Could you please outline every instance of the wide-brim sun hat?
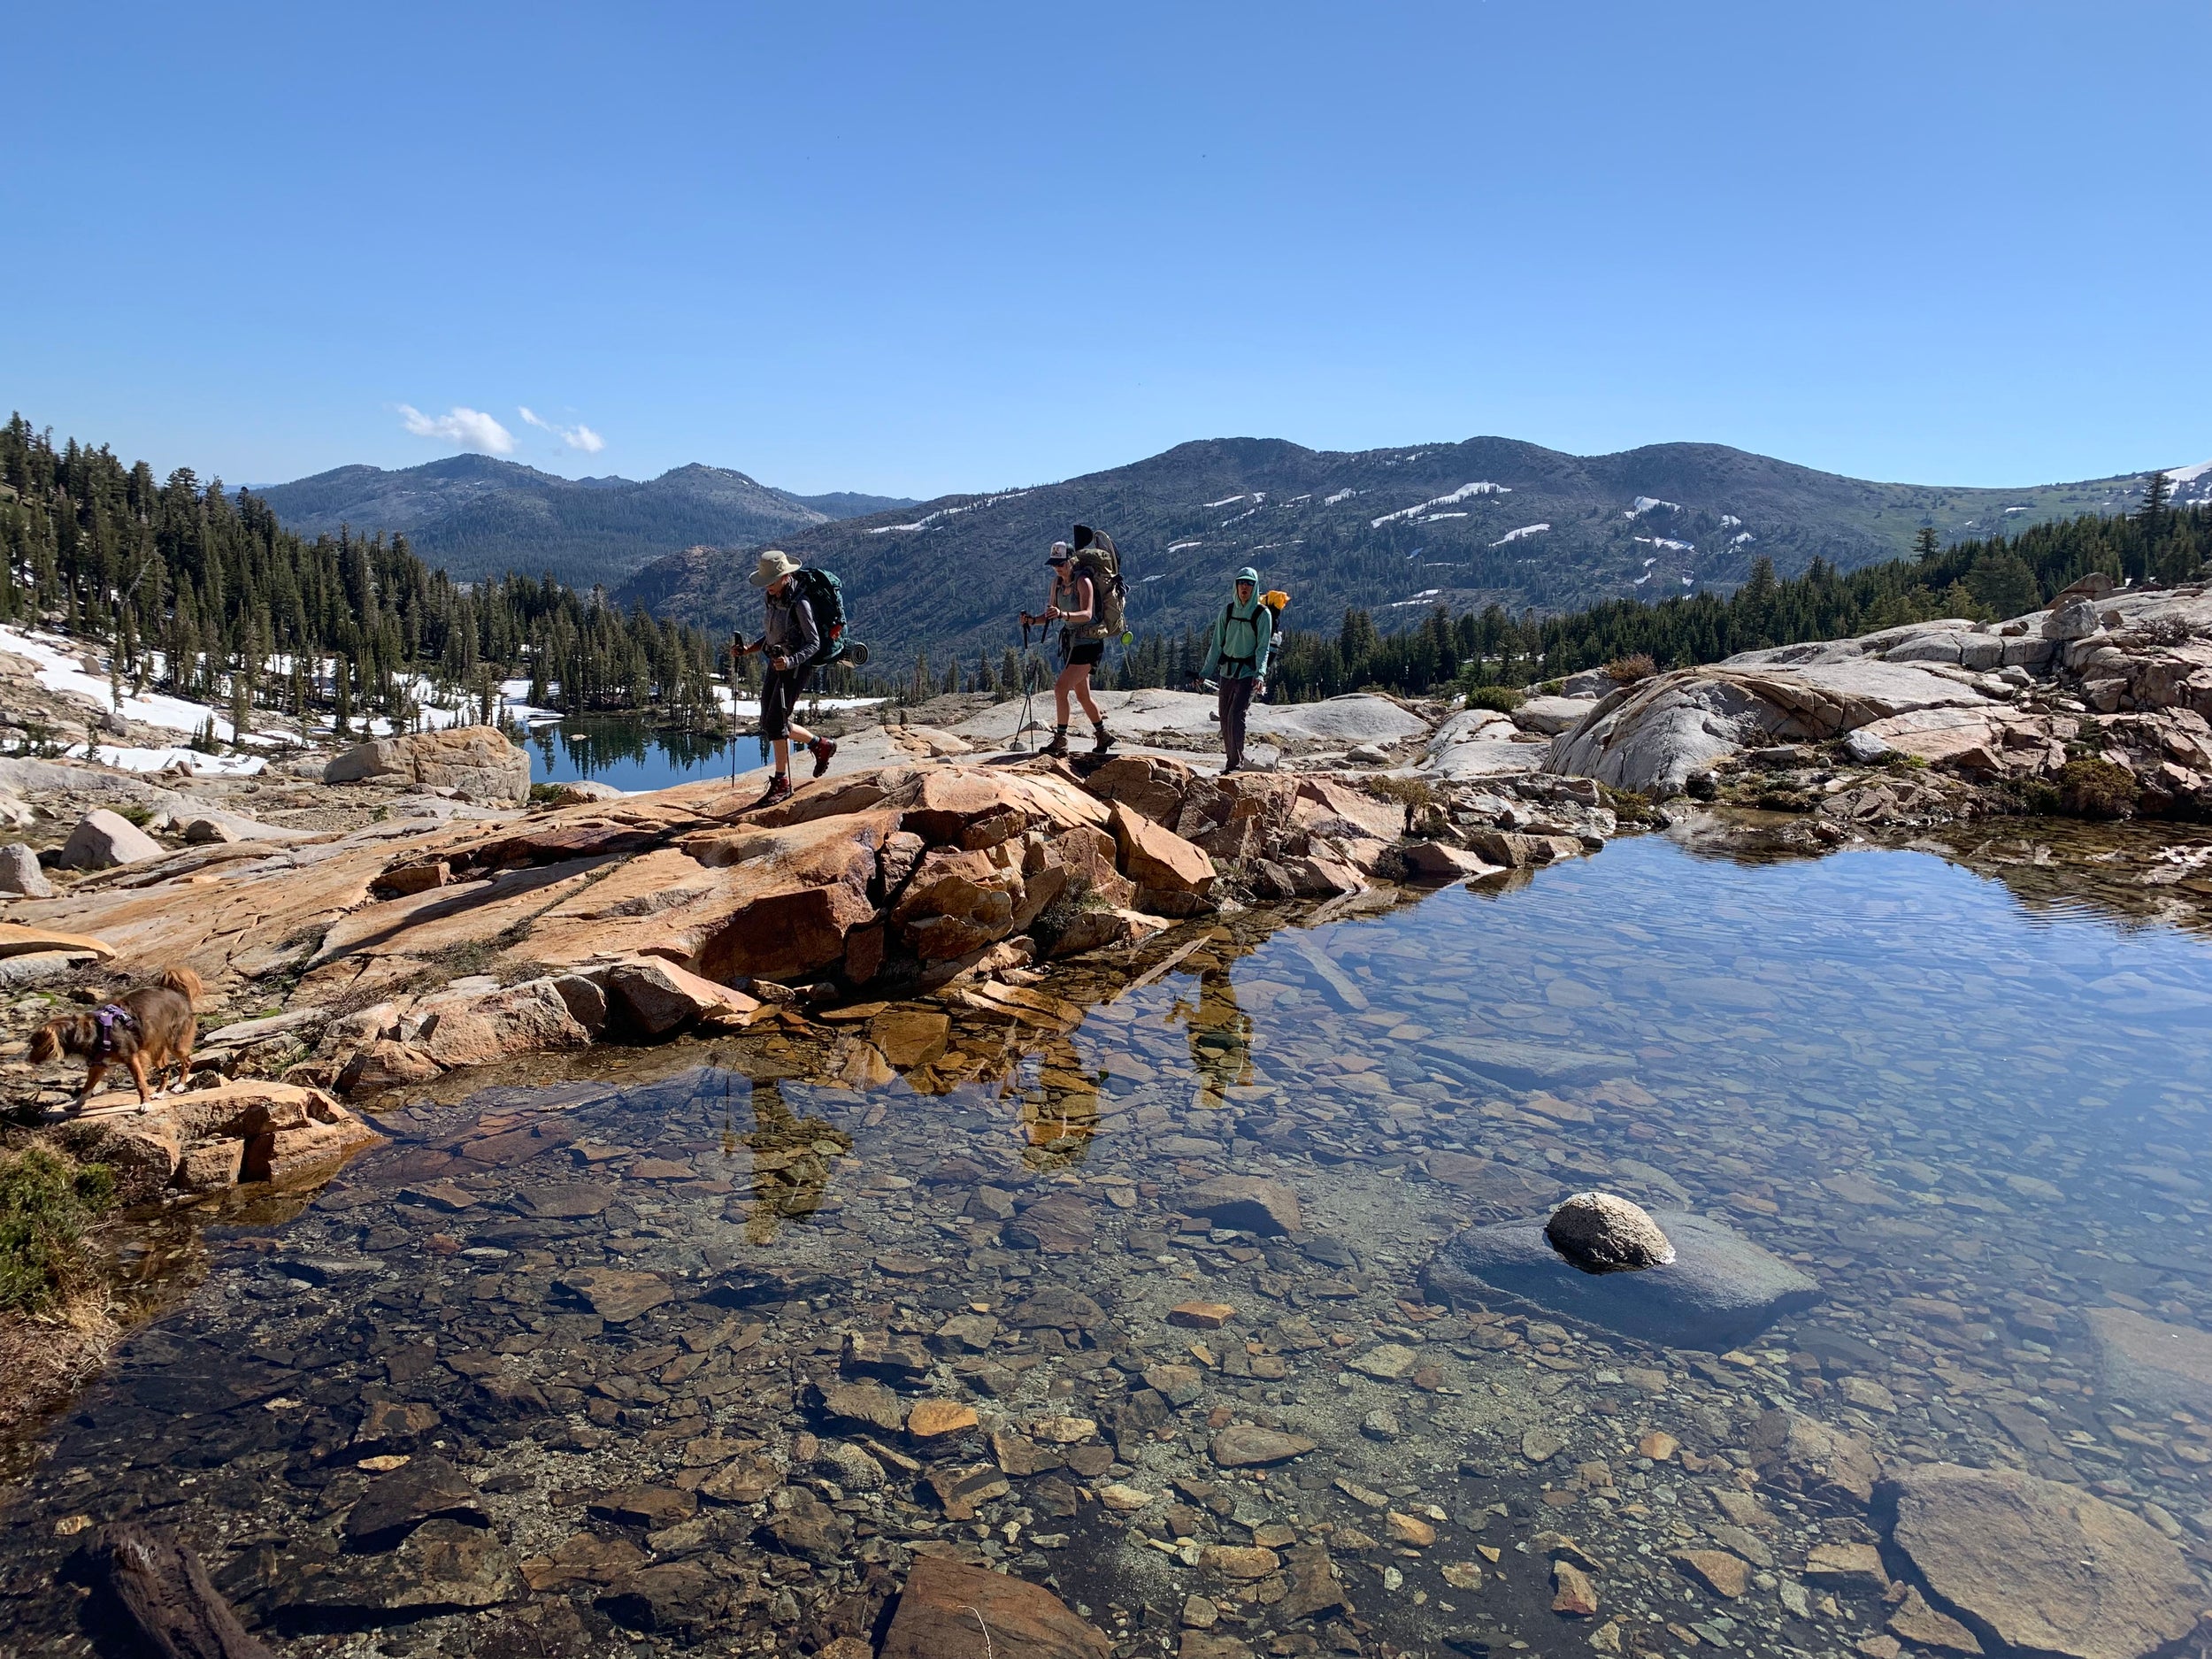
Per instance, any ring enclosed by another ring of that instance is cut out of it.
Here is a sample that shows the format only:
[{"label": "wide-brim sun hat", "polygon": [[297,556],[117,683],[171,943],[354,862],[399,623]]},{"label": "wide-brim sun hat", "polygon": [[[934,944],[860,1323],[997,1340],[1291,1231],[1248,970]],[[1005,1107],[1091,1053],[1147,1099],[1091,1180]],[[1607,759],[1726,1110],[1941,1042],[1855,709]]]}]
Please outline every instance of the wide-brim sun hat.
[{"label": "wide-brim sun hat", "polygon": [[749,585],[757,588],[766,588],[799,569],[799,563],[784,551],[772,549],[761,552],[756,570],[748,579]]}]

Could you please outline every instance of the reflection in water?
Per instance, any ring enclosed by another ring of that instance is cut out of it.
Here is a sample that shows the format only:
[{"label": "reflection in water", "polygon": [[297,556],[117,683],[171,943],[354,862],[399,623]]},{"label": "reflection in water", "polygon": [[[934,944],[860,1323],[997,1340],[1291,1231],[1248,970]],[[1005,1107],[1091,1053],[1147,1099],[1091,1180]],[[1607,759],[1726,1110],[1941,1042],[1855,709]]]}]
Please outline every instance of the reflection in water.
[{"label": "reflection in water", "polygon": [[749,1151],[753,1205],[745,1230],[749,1242],[761,1246],[772,1239],[780,1220],[807,1218],[819,1210],[837,1160],[851,1151],[850,1137],[821,1117],[798,1117],[787,1103],[779,1081],[766,1079],[750,1087],[749,1099],[756,1127],[743,1141]]},{"label": "reflection in water", "polygon": [[[723,1651],[813,1652],[865,1632],[919,1549],[1051,1578],[1132,1652],[1164,1652],[1193,1595],[1251,1653],[1585,1651],[1610,1618],[1612,1652],[1872,1653],[1898,1601],[1802,1575],[1813,1546],[1877,1539],[1884,1520],[1850,1485],[1853,1457],[1796,1460],[1769,1412],[1809,1416],[1891,1469],[1934,1461],[2025,1469],[2193,1540],[2212,1463],[2212,1389],[2147,1361],[2212,1327],[2209,952],[2187,933],[2024,910],[2005,887],[1933,856],[1864,851],[1788,864],[1701,857],[1651,836],[1496,895],[1452,889],[1375,917],[1285,933],[1259,913],[1223,918],[1171,978],[1134,989],[1099,965],[715,1041],[541,1059],[549,1081],[391,1120],[411,1140],[359,1160],[303,1215],[217,1241],[209,1277],[73,1413],[10,1517],[21,1543],[0,1583],[27,1651],[70,1651],[73,1601],[52,1589],[73,1517],[155,1516],[181,1529],[256,1628],[405,1631],[391,1651],[634,1653],[610,1621],[694,1620]],[[1712,1219],[1819,1281],[1818,1303],[1784,1310],[1723,1354],[1669,1349],[1486,1297],[1446,1308],[1421,1271],[1439,1242],[1466,1225],[1541,1216],[1565,1192],[1596,1185]],[[474,1518],[428,1545],[365,1548],[344,1528],[388,1463],[437,1453],[466,1472]],[[1555,1562],[1600,1561],[1598,1623],[1555,1613]],[[1232,1429],[1312,1442],[1256,1477],[1218,1448]],[[904,1435],[897,1414],[928,1398],[973,1409],[974,1427]],[[1224,1174],[1272,1185],[1228,1210],[1192,1190]],[[864,1373],[895,1392],[828,1408],[822,1388]]]},{"label": "reflection in water", "polygon": [[1239,1005],[1231,973],[1225,964],[1205,968],[1199,973],[1197,1002],[1179,996],[1169,1011],[1168,1019],[1185,1024],[1193,1069],[1200,1082],[1195,1103],[1205,1106],[1221,1106],[1227,1089],[1251,1082],[1253,1074],[1250,1058],[1253,1022]]},{"label": "reflection in water", "polygon": [[765,764],[751,738],[733,739],[718,729],[664,727],[640,718],[589,716],[534,727],[525,746],[533,751],[534,782],[596,780],[629,792],[664,788],[687,781],[752,771]]}]

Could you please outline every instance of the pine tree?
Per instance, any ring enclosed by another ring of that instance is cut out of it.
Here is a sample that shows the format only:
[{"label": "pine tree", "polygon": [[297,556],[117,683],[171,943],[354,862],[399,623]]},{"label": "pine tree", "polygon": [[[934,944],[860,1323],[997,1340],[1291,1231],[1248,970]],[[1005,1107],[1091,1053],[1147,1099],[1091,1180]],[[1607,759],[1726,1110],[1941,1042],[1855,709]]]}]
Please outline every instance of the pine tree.
[{"label": "pine tree", "polygon": [[2142,501],[2135,516],[2147,539],[2154,541],[2162,532],[2168,516],[2171,495],[2170,481],[2163,472],[2150,475]]},{"label": "pine tree", "polygon": [[1924,564],[1937,557],[1940,551],[1939,534],[1933,526],[1924,526],[1916,533],[1913,545],[1913,553],[1917,561]]}]

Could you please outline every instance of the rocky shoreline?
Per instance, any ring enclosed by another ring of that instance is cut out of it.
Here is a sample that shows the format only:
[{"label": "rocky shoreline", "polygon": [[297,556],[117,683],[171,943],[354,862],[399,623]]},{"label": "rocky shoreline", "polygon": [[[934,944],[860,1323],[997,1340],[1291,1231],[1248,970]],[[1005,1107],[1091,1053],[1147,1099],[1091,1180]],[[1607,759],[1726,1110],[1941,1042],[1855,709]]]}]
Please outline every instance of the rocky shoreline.
[{"label": "rocky shoreline", "polygon": [[[221,1238],[180,1310],[125,1352],[68,1436],[72,1458],[118,1457],[142,1510],[190,1520],[221,1593],[300,1652],[595,1652],[637,1640],[849,1658],[970,1652],[962,1608],[1044,1655],[1472,1652],[1455,1632],[1571,1631],[1565,1650],[2148,1655],[2195,1632],[2205,1528],[2182,1497],[2200,1463],[2194,1291],[2093,1313],[2101,1394],[2179,1415],[2145,1435],[2155,1485],[2098,1479],[2073,1388],[1974,1364],[2046,1329],[2047,1301],[1940,1288],[1924,1297],[1963,1358],[1861,1340],[1830,1257],[1765,1252],[1712,1215],[1774,1210],[1755,1184],[1640,1163],[1666,1115],[1626,1055],[1429,1030],[1360,964],[1302,933],[1460,882],[1494,893],[1641,826],[1745,861],[1910,841],[2003,878],[2032,904],[2099,881],[2101,903],[2192,922],[2199,841],[2146,826],[2077,850],[2021,790],[2091,757],[2139,780],[2133,810],[2188,813],[2201,786],[2148,764],[2202,721],[2169,618],[2192,592],[2116,597],[2081,635],[1941,626],[1812,661],[1740,664],[1379,731],[1368,757],[1316,748],[1275,771],[1218,779],[1158,747],[1079,767],[990,751],[988,724],[897,732],[895,757],[835,773],[764,812],[750,782],[529,805],[527,759],[481,729],[381,741],[313,783],[122,780],[60,763],[0,762],[52,892],[0,910],[12,1035],[121,966],[195,965],[211,987],[198,1087],[143,1116],[114,1103],[66,1123],[61,1078],[0,1062],[10,1105],[171,1215],[268,1194],[306,1210],[281,1233]],[[1691,1273],[1751,1279],[1683,1303],[1694,1331],[1556,1293],[1518,1224],[1586,1168],[1660,1205]],[[1279,932],[1306,983],[1281,1003],[1344,1046],[1302,1078],[1255,1060],[1233,997],[1204,991],[1187,1016],[1197,1098],[1169,1107],[1148,1079],[1165,1064],[1133,1025],[1108,1072],[1087,1078],[1069,1040],[1174,972],[1210,985]],[[1548,1169],[1404,1135],[1456,1092],[1547,1144]],[[20,1496],[32,1574],[106,1570],[65,1487]],[[1890,1176],[1827,1180],[1844,1238],[1911,1237]],[[1018,1138],[887,1116],[887,1098],[1010,1096]],[[1892,672],[1942,644],[1973,698],[1896,707]],[[208,1462],[142,1407],[201,1362]],[[232,1522],[158,1491],[178,1467],[204,1468]],[[54,1651],[74,1650],[17,1574],[4,1594]],[[1359,1057],[1363,1021],[1408,1046],[1409,1069]],[[1370,1117],[1317,1127],[1293,1110],[1311,1096]],[[1409,1444],[1461,1446],[1458,1468],[1407,1466]],[[2108,700],[2092,757],[2070,701]],[[1982,747],[1919,756],[1974,720]]]}]

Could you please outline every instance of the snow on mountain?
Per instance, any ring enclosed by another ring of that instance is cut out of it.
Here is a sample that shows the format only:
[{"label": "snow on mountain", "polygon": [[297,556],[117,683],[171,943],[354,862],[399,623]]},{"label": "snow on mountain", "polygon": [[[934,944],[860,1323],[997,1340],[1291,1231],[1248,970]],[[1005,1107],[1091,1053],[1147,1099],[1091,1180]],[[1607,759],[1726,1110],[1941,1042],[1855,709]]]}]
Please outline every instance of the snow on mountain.
[{"label": "snow on mountain", "polygon": [[1493,547],[1501,547],[1522,539],[1550,530],[1551,526],[1548,521],[1522,526],[1509,532],[1503,536],[1488,544]]},{"label": "snow on mountain", "polygon": [[1475,496],[1511,493],[1509,488],[1486,480],[1465,484],[1450,493],[1371,520],[1371,528],[1379,528],[1385,525],[1427,512],[1433,509],[1451,506]]}]

